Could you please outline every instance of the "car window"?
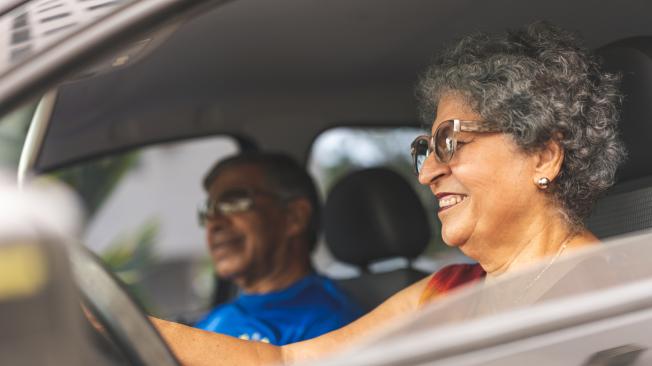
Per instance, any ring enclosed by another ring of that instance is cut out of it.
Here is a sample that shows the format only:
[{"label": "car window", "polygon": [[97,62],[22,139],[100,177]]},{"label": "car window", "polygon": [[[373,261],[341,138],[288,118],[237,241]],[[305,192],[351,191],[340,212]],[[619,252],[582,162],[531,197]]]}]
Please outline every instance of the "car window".
[{"label": "car window", "polygon": [[237,152],[239,148],[234,139],[226,136],[217,136],[175,143],[167,143],[135,150],[79,164],[53,172],[52,175],[70,184],[81,196],[89,217],[83,241],[92,250],[127,284],[149,313],[169,317],[201,310],[208,304],[212,289],[212,267],[205,251],[203,232],[197,224],[197,207],[205,197],[200,183],[204,174],[216,160]]},{"label": "car window", "polygon": [[15,110],[12,112],[0,118],[0,169],[8,171],[13,171],[17,168],[22,148],[27,132],[29,124],[36,108],[36,104],[34,103]]},{"label": "car window", "polygon": [[[410,145],[415,137],[424,133],[422,129],[405,127],[395,128],[382,127],[376,128],[359,128],[341,127],[328,130],[319,135],[312,146],[308,164],[311,173],[315,179],[323,199],[327,197],[330,190],[337,181],[353,171],[365,168],[382,166],[387,167],[395,171],[405,178],[413,187],[427,212],[431,228],[431,240],[422,257],[414,265],[430,273],[444,264],[466,260],[459,252],[447,246],[441,239],[440,229],[441,225],[437,217],[437,210],[436,203],[429,189],[419,184],[413,171],[410,153]],[[402,261],[392,261],[384,263],[379,263],[381,270],[395,266],[401,266]],[[346,271],[336,264],[334,268],[328,269],[334,276],[339,276],[339,271]],[[327,252],[321,256],[328,256]]]}]

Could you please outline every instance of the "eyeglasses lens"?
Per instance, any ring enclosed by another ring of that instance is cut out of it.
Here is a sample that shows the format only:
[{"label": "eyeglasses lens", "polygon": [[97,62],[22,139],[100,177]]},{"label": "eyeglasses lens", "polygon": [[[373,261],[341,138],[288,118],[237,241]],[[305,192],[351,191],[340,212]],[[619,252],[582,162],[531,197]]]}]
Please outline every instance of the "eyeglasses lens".
[{"label": "eyeglasses lens", "polygon": [[247,211],[251,209],[253,205],[253,198],[251,193],[245,190],[232,190],[224,193],[216,200],[209,199],[206,203],[202,205],[198,212],[200,224],[204,224],[206,220],[212,219],[219,215],[230,215]]},{"label": "eyeglasses lens", "polygon": [[414,167],[416,174],[419,174],[425,161],[429,154],[430,149],[430,145],[429,136],[418,136],[412,144],[412,149],[413,161]]},{"label": "eyeglasses lens", "polygon": [[435,133],[434,140],[434,148],[436,155],[441,162],[445,163],[449,161],[452,157],[455,148],[454,139],[454,127],[452,121],[448,121],[441,124],[438,128]]}]

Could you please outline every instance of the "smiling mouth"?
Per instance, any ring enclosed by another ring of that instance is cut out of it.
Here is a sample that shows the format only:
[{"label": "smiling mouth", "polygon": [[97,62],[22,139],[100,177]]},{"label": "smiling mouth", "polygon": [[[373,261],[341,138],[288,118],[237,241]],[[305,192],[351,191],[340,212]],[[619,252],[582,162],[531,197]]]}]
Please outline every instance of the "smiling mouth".
[{"label": "smiling mouth", "polygon": [[466,195],[456,194],[438,194],[439,212],[449,209],[464,201],[466,199]]},{"label": "smiling mouth", "polygon": [[217,257],[220,257],[232,251],[241,245],[244,239],[240,237],[236,237],[232,238],[224,239],[212,241],[210,244],[210,249],[213,255]]}]

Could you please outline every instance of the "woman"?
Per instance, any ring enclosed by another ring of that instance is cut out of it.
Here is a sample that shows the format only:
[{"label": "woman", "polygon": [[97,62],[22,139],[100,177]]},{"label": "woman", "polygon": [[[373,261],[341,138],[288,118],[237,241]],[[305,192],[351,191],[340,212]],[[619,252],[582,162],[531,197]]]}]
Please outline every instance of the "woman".
[{"label": "woman", "polygon": [[616,130],[618,95],[615,76],[601,72],[598,64],[578,43],[572,35],[544,23],[539,23],[522,30],[499,35],[480,34],[467,37],[440,55],[422,80],[420,90],[426,113],[434,112],[431,136],[419,136],[411,146],[420,183],[428,186],[439,201],[443,240],[477,261],[479,265],[456,265],[448,267],[398,293],[370,313],[346,327],[317,338],[279,348],[262,343],[248,342],[156,320],[157,325],[184,364],[257,364],[304,361],[320,357],[370,333],[389,320],[414,311],[443,293],[464,283],[485,277],[490,280],[542,261],[546,264],[534,278],[523,285],[522,294],[526,295],[548,268],[560,257],[577,248],[593,245],[599,240],[582,225],[596,198],[612,184],[616,168],[625,155]]}]

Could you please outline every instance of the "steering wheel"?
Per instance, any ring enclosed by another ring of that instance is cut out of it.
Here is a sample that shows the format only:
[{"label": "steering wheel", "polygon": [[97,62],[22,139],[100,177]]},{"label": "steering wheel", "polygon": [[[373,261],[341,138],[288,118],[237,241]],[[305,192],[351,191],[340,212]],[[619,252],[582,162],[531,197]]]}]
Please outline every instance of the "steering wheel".
[{"label": "steering wheel", "polygon": [[179,366],[179,363],[143,311],[129,295],[111,272],[107,270],[97,256],[81,245],[69,245],[68,249],[73,276],[82,295],[85,307],[100,324],[103,333],[133,365]]}]

